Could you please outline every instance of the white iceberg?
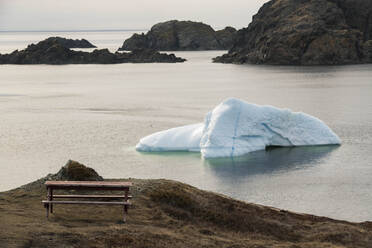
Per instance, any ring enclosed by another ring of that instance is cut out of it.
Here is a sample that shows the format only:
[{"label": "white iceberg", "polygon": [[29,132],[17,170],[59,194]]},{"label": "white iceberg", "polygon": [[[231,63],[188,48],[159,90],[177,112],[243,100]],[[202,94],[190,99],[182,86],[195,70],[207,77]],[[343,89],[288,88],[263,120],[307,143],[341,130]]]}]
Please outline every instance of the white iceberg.
[{"label": "white iceberg", "polygon": [[197,123],[199,124],[194,124],[170,129],[165,131],[158,132],[148,136],[141,139],[139,143],[137,144],[136,149],[140,151],[158,152],[165,151],[195,151],[200,152],[200,141],[204,127],[203,123]]},{"label": "white iceberg", "polygon": [[204,158],[240,156],[253,151],[263,150],[268,146],[300,146],[319,145],[340,144],[341,142],[338,136],[324,123],[320,120],[307,114],[299,112],[293,112],[287,109],[281,109],[270,106],[260,106],[255,104],[251,104],[235,98],[231,98],[224,101],[206,115],[204,123],[201,123],[179,127],[155,133],[144,138],[142,138],[135,148],[140,151],[150,152],[169,151],[196,151],[200,152]]}]

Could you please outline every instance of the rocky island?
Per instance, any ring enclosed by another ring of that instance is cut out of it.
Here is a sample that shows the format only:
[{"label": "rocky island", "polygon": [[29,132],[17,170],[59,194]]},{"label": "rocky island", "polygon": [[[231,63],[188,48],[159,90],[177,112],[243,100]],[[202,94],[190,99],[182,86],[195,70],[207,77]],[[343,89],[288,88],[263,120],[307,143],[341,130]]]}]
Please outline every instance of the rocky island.
[{"label": "rocky island", "polygon": [[214,62],[243,64],[244,63],[283,65],[332,65],[349,64],[372,63],[372,0],[366,0],[271,0],[262,6],[248,27],[238,31],[232,48],[225,55],[215,58]]},{"label": "rocky island", "polygon": [[218,194],[201,190],[179,182],[161,179],[157,180],[124,179],[133,183],[131,191],[133,197],[126,224],[121,222],[122,208],[91,205],[80,207],[73,205],[57,205],[47,221],[41,201],[46,197],[44,182],[48,180],[104,180],[94,170],[74,161],[69,161],[58,173],[49,175],[34,182],[9,191],[0,193],[0,247],[94,247],[98,248],[117,247],[129,247],[133,248],[148,247],[156,248],[173,247],[209,247],[213,248],[268,247],[348,247],[353,248],[372,246],[372,222],[354,223],[306,214],[295,213],[270,207],[240,201]]},{"label": "rocky island", "polygon": [[153,26],[149,32],[140,34],[135,34],[124,42],[123,46],[118,50],[127,50],[129,51],[141,48],[152,49],[163,51],[177,51],[208,50],[226,50],[231,48],[236,29],[228,27],[222,30],[216,31],[210,26],[201,22],[183,21],[172,20],[163,23],[159,23]]},{"label": "rocky island", "polygon": [[83,39],[69,39],[61,37],[50,37],[45,40],[47,40],[53,42],[57,42],[63,46],[69,48],[95,48],[97,47],[88,41],[89,40]]},{"label": "rocky island", "polygon": [[120,52],[112,53],[107,49],[97,49],[92,52],[75,51],[70,49],[60,42],[62,40],[52,37],[35,44],[29,45],[26,49],[19,51],[17,50],[9,54],[0,55],[0,64],[52,64],[56,65],[65,64],[106,64],[129,63],[151,63],[155,62],[162,63],[167,63],[184,62],[185,59],[177,57],[173,54],[168,54],[160,53],[154,50],[148,49],[136,49],[129,53]]}]

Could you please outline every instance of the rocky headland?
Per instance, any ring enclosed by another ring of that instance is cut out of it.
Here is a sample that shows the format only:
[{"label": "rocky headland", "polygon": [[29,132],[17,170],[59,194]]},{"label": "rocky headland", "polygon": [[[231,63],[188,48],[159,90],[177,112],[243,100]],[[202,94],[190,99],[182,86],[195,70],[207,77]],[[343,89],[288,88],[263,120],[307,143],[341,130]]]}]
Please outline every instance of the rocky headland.
[{"label": "rocky headland", "polygon": [[121,52],[112,53],[107,49],[96,49],[92,52],[75,51],[61,44],[60,40],[53,37],[30,45],[26,49],[19,51],[17,50],[9,54],[0,55],[0,64],[52,64],[56,65],[65,64],[107,64],[130,63],[152,63],[156,62],[161,63],[168,63],[183,62],[186,60],[178,57],[173,54],[160,53],[154,50],[148,49],[136,49],[129,53]]},{"label": "rocky headland", "polygon": [[127,50],[129,51],[141,48],[152,49],[162,51],[182,51],[205,50],[226,50],[231,48],[236,31],[237,30],[229,26],[222,30],[216,31],[210,26],[201,22],[183,21],[172,20],[165,22],[159,23],[155,25],[145,34],[136,34],[124,41],[123,46],[118,50]]},{"label": "rocky headland", "polygon": [[0,193],[0,247],[38,247],[84,247],[108,248],[121,247],[138,248],[146,247],[161,248],[174,247],[263,248],[267,247],[294,248],[305,247],[309,248],[336,247],[372,247],[372,222],[354,223],[305,214],[295,213],[274,208],[240,201],[218,194],[201,190],[179,182],[164,179],[158,180],[122,179],[134,183],[131,192],[133,197],[126,224],[121,222],[122,208],[118,206],[103,206],[89,205],[82,207],[74,205],[54,205],[54,213],[47,219],[41,202],[46,196],[44,181],[49,180],[103,180],[94,170],[74,161],[69,161],[58,173],[49,175],[41,179],[13,190]]},{"label": "rocky headland", "polygon": [[63,46],[69,48],[95,48],[97,47],[88,41],[89,40],[83,39],[69,39],[61,37],[50,37],[46,39],[49,41],[54,41],[59,43]]},{"label": "rocky headland", "polygon": [[238,31],[233,45],[227,54],[214,59],[215,62],[244,64],[242,63],[283,65],[332,65],[349,64],[372,63],[372,0],[271,0],[262,6],[248,27]]}]

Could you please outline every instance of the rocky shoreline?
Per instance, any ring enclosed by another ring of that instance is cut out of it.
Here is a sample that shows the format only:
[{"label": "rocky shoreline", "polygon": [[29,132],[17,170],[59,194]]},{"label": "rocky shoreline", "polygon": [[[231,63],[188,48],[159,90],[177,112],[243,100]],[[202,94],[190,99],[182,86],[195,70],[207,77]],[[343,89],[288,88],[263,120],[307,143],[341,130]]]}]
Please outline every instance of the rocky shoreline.
[{"label": "rocky shoreline", "polygon": [[281,65],[334,65],[351,64],[372,63],[372,5],[370,0],[307,0],[303,1],[291,0],[271,0],[263,5],[253,19],[249,26],[238,31],[232,48],[227,54],[214,58],[213,62],[244,64],[243,63]]},{"label": "rocky shoreline", "polygon": [[155,25],[145,34],[135,34],[124,42],[122,46],[119,50],[127,50],[129,51],[137,49],[152,49],[160,51],[189,51],[212,50],[227,50],[231,48],[236,31],[236,28],[228,27],[222,30],[216,31],[210,26],[201,22],[183,21],[173,20],[171,21],[163,22]]},{"label": "rocky shoreline", "polygon": [[295,213],[255,204],[238,201],[222,195],[204,191],[182,183],[163,179],[156,180],[122,179],[133,182],[134,186],[131,190],[133,199],[126,224],[120,221],[122,212],[121,207],[86,206],[81,208],[69,205],[57,205],[49,219],[45,219],[45,211],[40,201],[45,198],[46,192],[44,184],[45,180],[103,180],[94,170],[74,161],[69,161],[59,172],[13,190],[0,193],[0,247],[131,247],[135,248],[144,247],[224,247],[228,248],[243,247],[337,247],[372,247],[372,222],[354,223],[310,215]]},{"label": "rocky shoreline", "polygon": [[19,51],[17,50],[9,54],[0,55],[0,64],[50,64],[54,65],[71,64],[107,64],[130,63],[174,63],[187,61],[184,58],[177,57],[173,54],[160,53],[154,50],[148,49],[137,49],[128,53],[120,52],[112,53],[107,49],[96,49],[92,52],[74,51],[69,48],[58,39],[52,37],[35,44],[29,45],[26,49]]}]

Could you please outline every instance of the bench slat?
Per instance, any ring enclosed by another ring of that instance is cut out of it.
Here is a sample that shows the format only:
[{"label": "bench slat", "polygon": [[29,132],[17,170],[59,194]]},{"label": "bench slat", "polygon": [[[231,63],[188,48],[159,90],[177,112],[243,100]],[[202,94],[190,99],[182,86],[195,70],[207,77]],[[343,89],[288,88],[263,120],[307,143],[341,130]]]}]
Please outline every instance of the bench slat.
[{"label": "bench slat", "polygon": [[131,205],[131,203],[127,202],[112,202],[94,201],[53,201],[43,200],[42,203],[47,204],[89,204],[106,205]]},{"label": "bench slat", "polygon": [[117,182],[97,181],[47,181],[46,180],[45,185],[51,187],[82,187],[89,188],[93,187],[108,188],[127,188],[133,185],[132,184],[131,182]]},{"label": "bench slat", "polygon": [[[126,197],[122,195],[53,195],[53,198],[80,198],[84,199],[93,198],[98,198],[115,199],[123,199]],[[128,198],[129,199],[131,199],[133,197],[129,195]]]}]

